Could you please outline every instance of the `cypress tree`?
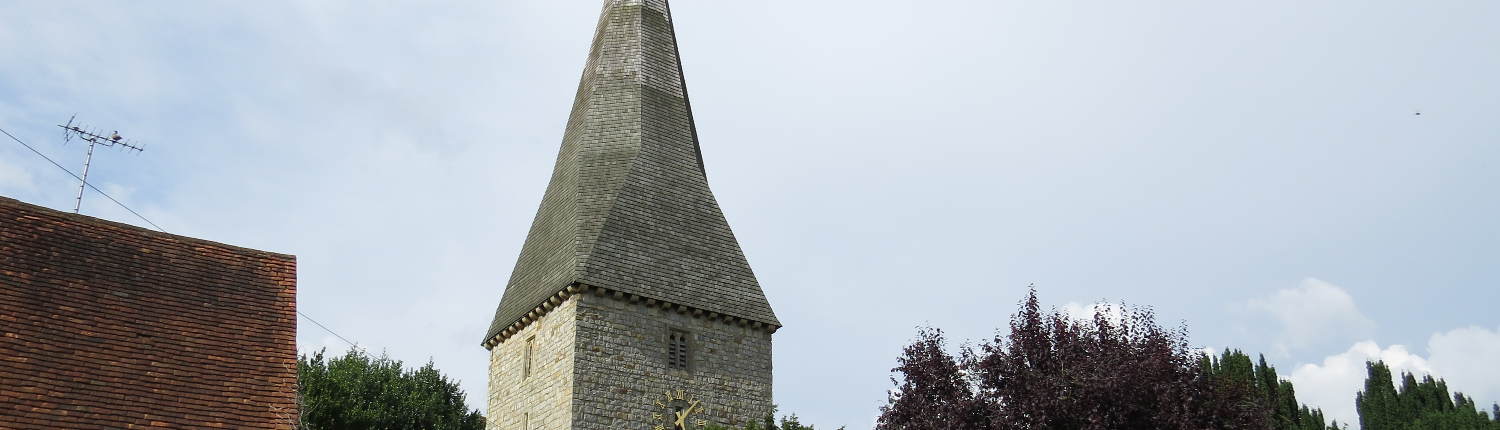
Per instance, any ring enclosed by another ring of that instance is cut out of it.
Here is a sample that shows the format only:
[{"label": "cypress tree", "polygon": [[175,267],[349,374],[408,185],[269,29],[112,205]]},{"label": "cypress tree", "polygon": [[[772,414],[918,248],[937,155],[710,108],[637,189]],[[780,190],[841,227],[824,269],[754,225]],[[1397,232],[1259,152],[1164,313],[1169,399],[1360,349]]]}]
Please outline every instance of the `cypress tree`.
[{"label": "cypress tree", "polygon": [[[1500,421],[1495,420],[1479,409],[1473,399],[1460,393],[1449,394],[1449,390],[1444,380],[1425,375],[1419,381],[1414,374],[1403,372],[1401,376],[1402,383],[1398,390],[1395,386],[1389,368],[1382,362],[1367,362],[1368,376],[1365,389],[1355,395],[1362,428],[1368,430],[1500,430]],[[1500,408],[1496,408],[1497,415],[1500,415]]]},{"label": "cypress tree", "polygon": [[1402,422],[1397,415],[1400,407],[1389,368],[1381,361],[1379,362],[1367,362],[1367,379],[1365,385],[1365,389],[1356,393],[1356,405],[1360,419],[1361,430],[1401,430],[1397,423]]},{"label": "cypress tree", "polygon": [[1312,409],[1297,402],[1292,382],[1280,378],[1275,368],[1267,363],[1262,354],[1254,365],[1248,355],[1239,350],[1226,350],[1218,357],[1204,355],[1202,363],[1203,372],[1210,378],[1209,403],[1220,421],[1212,425],[1217,428],[1244,427],[1248,423],[1265,422],[1265,426],[1277,430],[1324,430],[1337,428],[1329,425],[1320,409]]}]

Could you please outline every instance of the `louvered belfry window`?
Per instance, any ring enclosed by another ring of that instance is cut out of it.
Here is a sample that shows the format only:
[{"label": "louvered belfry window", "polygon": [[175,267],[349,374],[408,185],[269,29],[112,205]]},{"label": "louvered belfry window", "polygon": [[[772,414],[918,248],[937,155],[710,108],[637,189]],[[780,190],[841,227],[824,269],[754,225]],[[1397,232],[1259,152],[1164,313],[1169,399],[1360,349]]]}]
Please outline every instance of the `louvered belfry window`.
[{"label": "louvered belfry window", "polygon": [[683,370],[688,370],[689,356],[689,333],[676,330],[670,330],[668,338],[668,366],[670,369]]}]

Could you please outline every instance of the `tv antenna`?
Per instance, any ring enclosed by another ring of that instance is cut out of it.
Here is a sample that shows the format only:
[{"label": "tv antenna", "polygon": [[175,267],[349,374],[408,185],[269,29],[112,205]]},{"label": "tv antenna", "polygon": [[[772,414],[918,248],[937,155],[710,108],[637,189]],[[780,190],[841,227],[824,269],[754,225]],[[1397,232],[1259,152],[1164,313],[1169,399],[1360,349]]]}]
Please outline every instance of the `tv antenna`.
[{"label": "tv antenna", "polygon": [[75,213],[79,213],[82,198],[87,185],[87,177],[91,160],[95,147],[101,145],[107,147],[116,147],[126,152],[133,151],[138,154],[144,150],[143,145],[121,137],[116,130],[106,135],[96,129],[80,125],[74,125],[75,114],[66,125],[58,125],[65,130],[64,144],[76,137],[83,141],[88,142],[88,149],[81,177],[80,189],[75,202]]}]

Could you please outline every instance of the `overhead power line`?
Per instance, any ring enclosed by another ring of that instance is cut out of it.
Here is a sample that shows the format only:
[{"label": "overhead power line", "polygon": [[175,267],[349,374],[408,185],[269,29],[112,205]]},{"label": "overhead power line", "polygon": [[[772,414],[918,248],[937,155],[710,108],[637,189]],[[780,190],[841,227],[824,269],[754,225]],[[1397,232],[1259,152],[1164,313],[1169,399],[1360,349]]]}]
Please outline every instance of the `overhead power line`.
[{"label": "overhead power line", "polygon": [[[99,193],[165,234],[166,231],[124,204],[86,181],[81,177],[69,170],[2,128],[0,128],[0,132],[43,158],[56,167],[72,176],[88,187]],[[364,350],[364,348],[342,336],[298,310],[297,314],[357,349]],[[500,424],[489,417],[485,417],[486,421],[497,426]]]},{"label": "overhead power line", "polygon": [[311,322],[349,344],[351,347],[363,350],[363,348],[359,347],[356,343],[352,342],[328,328],[305,314],[304,314],[299,310],[295,312],[301,316],[307,319]]},{"label": "overhead power line", "polygon": [[[298,310],[296,313],[331,334],[349,344],[353,348],[358,349],[368,355],[368,351],[330,329]],[[482,415],[486,421],[493,425],[497,428],[501,427],[499,423],[490,417]]]},{"label": "overhead power line", "polygon": [[104,135],[101,131],[97,131],[90,127],[86,127],[81,124],[74,125],[75,116],[69,120],[67,125],[58,125],[65,130],[64,145],[76,136],[81,140],[88,143],[88,149],[80,181],[79,190],[76,200],[74,212],[79,214],[94,150],[96,146],[117,147],[138,153],[144,150],[143,146],[137,143],[133,143],[119,135],[117,131]]},{"label": "overhead power line", "polygon": [[99,193],[160,231],[166,234],[166,231],[126,205],[96,187],[91,183],[87,183],[83,178],[64,167],[23,141],[12,135],[3,129],[0,129],[0,133],[3,133],[10,138],[48,161],[55,166],[77,179],[83,184]]}]

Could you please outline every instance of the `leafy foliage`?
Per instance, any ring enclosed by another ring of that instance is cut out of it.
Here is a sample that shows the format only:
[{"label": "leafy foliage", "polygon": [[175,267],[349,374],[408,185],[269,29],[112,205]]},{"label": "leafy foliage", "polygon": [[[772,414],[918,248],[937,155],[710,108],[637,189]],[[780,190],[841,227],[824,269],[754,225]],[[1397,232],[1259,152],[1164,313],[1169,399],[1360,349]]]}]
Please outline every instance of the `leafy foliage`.
[{"label": "leafy foliage", "polygon": [[1263,355],[1259,357],[1259,362],[1253,364],[1249,356],[1240,351],[1227,349],[1218,357],[1204,355],[1200,367],[1212,387],[1206,399],[1211,416],[1216,417],[1221,421],[1213,423],[1215,428],[1234,428],[1236,424],[1265,422],[1270,428],[1281,430],[1338,430],[1337,422],[1328,424],[1321,410],[1297,403],[1292,383],[1279,377],[1274,367],[1267,364]]},{"label": "leafy foliage", "polygon": [[905,380],[899,383],[899,389],[889,394],[889,405],[883,408],[877,426],[883,428],[898,425],[911,430],[962,430],[983,428],[986,423],[985,409],[980,407],[968,381],[964,378],[958,361],[944,351],[945,341],[939,329],[924,329],[919,332],[917,341],[905,348],[896,370],[905,375]]},{"label": "leafy foliage", "polygon": [[[726,426],[718,424],[711,424],[703,428],[703,430],[815,430],[814,426],[801,424],[795,413],[788,416],[783,416],[778,423],[775,417],[777,408],[774,404],[770,410],[759,420],[753,420],[746,423],[742,426]],[[844,430],[843,426],[837,430]]]},{"label": "leafy foliage", "polygon": [[1120,428],[1169,429],[1196,427],[1192,402],[1197,356],[1187,347],[1185,331],[1166,331],[1156,325],[1150,309],[1137,307],[1123,308],[1117,320],[1104,312],[1096,312],[1091,321],[1078,321],[1059,311],[1042,313],[1033,289],[1011,320],[1009,337],[1000,336],[980,346],[979,352],[965,351],[965,359],[979,389],[979,397],[990,422],[986,428],[1065,429],[1116,429]]},{"label": "leafy foliage", "polygon": [[385,356],[373,357],[352,348],[344,356],[325,359],[323,351],[298,357],[299,393],[302,404],[302,428],[313,430],[405,430],[412,429],[435,430],[478,430],[484,428],[485,418],[476,410],[469,410],[465,403],[465,395],[456,384],[436,370],[431,362],[418,369],[405,369],[400,361]]},{"label": "leafy foliage", "polygon": [[1325,429],[1321,411],[1298,408],[1290,382],[1281,380],[1263,358],[1257,366],[1243,352],[1229,351],[1217,358],[1189,349],[1185,329],[1166,330],[1157,325],[1150,308],[1120,305],[1113,313],[1098,308],[1090,320],[1078,320],[1058,311],[1042,312],[1034,290],[1021,302],[1020,311],[1011,318],[1009,331],[975,348],[963,347],[958,359],[947,353],[941,331],[929,328],[920,330],[917,340],[905,348],[894,371],[902,374],[877,423],[877,430],[1079,429],[1271,429],[1282,430]]},{"label": "leafy foliage", "polygon": [[1367,362],[1368,375],[1364,389],[1356,394],[1356,402],[1363,430],[1475,430],[1500,429],[1500,405],[1493,406],[1494,419],[1478,408],[1473,399],[1458,393],[1453,393],[1451,398],[1445,381],[1426,375],[1419,381],[1414,374],[1403,372],[1400,390],[1395,387],[1389,367],[1381,362]]}]

